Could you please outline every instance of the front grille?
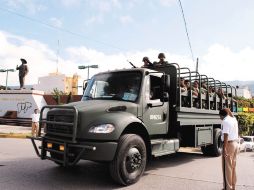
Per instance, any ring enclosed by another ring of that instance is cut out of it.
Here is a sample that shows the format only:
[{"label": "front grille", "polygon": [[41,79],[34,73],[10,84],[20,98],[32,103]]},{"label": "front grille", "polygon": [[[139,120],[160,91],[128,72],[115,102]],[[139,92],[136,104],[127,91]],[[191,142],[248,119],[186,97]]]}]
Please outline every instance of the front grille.
[{"label": "front grille", "polygon": [[[47,123],[47,133],[51,133],[57,135],[72,135],[73,133],[74,127],[73,122],[74,124],[74,116],[73,114],[69,115],[71,114],[60,115],[55,114],[51,115],[48,115],[47,120],[48,121],[53,123]],[[60,123],[57,123],[58,122]]]}]

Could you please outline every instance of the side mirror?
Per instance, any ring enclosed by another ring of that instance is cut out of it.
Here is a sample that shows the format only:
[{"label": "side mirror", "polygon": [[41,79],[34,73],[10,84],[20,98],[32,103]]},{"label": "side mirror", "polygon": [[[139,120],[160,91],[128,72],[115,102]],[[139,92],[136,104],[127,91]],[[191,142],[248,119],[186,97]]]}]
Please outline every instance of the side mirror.
[{"label": "side mirror", "polygon": [[160,100],[162,102],[168,102],[169,100],[169,94],[167,92],[163,92],[162,96]]},{"label": "side mirror", "polygon": [[83,92],[84,92],[86,88],[88,83],[85,83],[83,87]]},{"label": "side mirror", "polygon": [[170,87],[170,79],[169,75],[164,75],[166,74],[162,75],[161,80],[161,84],[163,88],[164,86],[165,91],[169,91]]},{"label": "side mirror", "polygon": [[89,81],[89,80],[84,80],[83,83],[83,95],[86,89]]}]

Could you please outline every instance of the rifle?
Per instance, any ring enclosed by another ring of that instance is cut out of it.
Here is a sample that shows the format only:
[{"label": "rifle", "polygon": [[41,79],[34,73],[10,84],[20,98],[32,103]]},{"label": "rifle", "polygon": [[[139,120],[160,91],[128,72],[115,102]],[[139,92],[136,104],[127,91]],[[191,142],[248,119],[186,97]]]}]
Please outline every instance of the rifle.
[{"label": "rifle", "polygon": [[130,65],[131,63],[131,65],[133,68],[137,68],[133,63],[128,60],[127,61]]}]

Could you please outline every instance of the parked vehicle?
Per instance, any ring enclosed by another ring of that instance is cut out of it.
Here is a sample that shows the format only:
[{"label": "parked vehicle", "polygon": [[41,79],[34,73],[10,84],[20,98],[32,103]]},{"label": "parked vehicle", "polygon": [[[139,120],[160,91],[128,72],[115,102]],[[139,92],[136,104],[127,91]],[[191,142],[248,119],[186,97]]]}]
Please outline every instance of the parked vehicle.
[{"label": "parked vehicle", "polygon": [[241,152],[241,151],[246,152],[246,144],[243,138],[239,138],[238,141],[238,151]]},{"label": "parked vehicle", "polygon": [[246,150],[254,151],[254,136],[245,136],[241,137],[243,138],[246,144]]},{"label": "parked vehicle", "polygon": [[[193,72],[186,68],[180,68],[178,64],[173,63],[149,68],[139,68],[125,69],[105,72],[97,74],[89,80],[81,101],[59,106],[46,106],[41,109],[40,130],[43,124],[46,124],[46,134],[37,138],[31,138],[35,150],[39,158],[51,160],[62,166],[73,166],[81,159],[109,163],[111,177],[118,183],[124,185],[129,185],[138,181],[144,172],[148,158],[152,156],[157,157],[174,153],[178,151],[180,147],[201,147],[203,155],[220,156],[222,148],[221,137],[221,121],[218,114],[220,109],[228,106],[235,115],[237,104],[233,99],[236,94],[236,88],[197,72]],[[194,96],[192,88],[194,83],[206,83],[207,91],[200,85]],[[181,89],[180,82],[184,79],[190,83],[187,89]],[[42,141],[40,148],[36,146],[35,140]],[[220,97],[216,92],[220,90],[226,92]],[[49,109],[48,114],[43,113]],[[207,90],[211,87],[211,93]]]}]

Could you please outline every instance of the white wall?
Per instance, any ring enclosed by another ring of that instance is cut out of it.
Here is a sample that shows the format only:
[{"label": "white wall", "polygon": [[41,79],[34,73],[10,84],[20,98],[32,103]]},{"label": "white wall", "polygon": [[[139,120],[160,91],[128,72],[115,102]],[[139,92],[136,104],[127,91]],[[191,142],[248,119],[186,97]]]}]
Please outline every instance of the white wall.
[{"label": "white wall", "polygon": [[249,91],[248,87],[245,87],[237,89],[237,96],[243,97],[248,99],[252,98],[251,92]]},{"label": "white wall", "polygon": [[65,90],[65,75],[63,74],[59,74],[57,75],[52,75],[41,77],[39,77],[38,82],[38,84],[33,86],[34,89],[37,90],[44,91],[46,95],[47,94],[51,94],[52,93],[54,88],[58,88],[57,89],[64,92]]},{"label": "white wall", "polygon": [[4,116],[7,111],[17,111],[17,117],[22,118],[31,118],[31,114],[34,113],[34,109],[36,109],[36,108],[40,110],[43,106],[47,105],[43,97],[44,92],[33,90],[0,90],[0,116]]}]

